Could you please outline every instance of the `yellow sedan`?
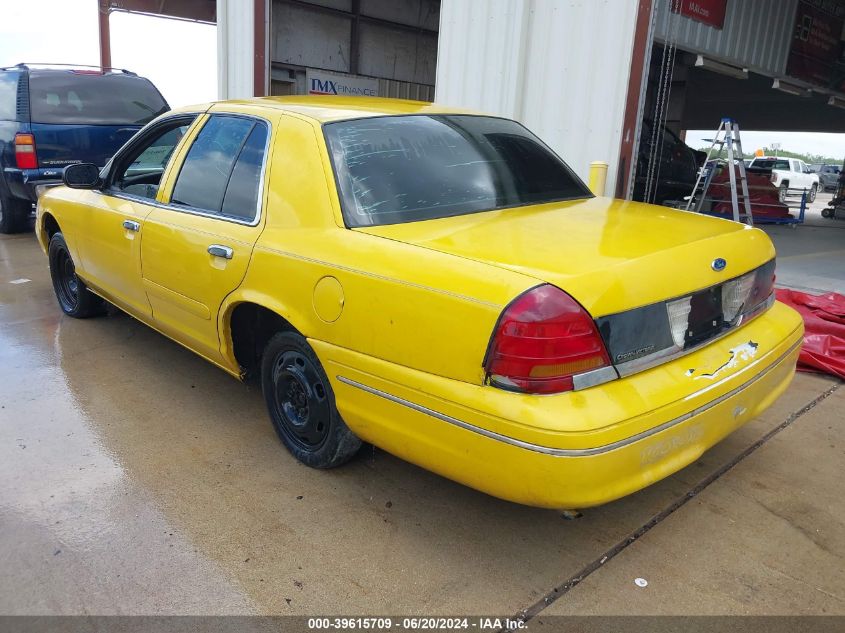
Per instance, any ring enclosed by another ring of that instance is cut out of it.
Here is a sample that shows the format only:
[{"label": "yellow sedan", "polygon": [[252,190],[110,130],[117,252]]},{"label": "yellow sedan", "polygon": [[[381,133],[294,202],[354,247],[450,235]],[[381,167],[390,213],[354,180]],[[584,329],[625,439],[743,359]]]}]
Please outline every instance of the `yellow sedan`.
[{"label": "yellow sedan", "polygon": [[793,375],[804,328],[798,314],[773,299],[775,250],[764,232],[732,222],[653,206],[593,196],[567,165],[533,134],[512,120],[414,102],[384,99],[291,97],[224,102],[169,112],[146,126],[101,170],[86,164],[67,167],[64,184],[40,198],[36,227],[62,311],[73,318],[101,314],[107,301],[239,378],[260,381],[272,423],[290,453],[307,465],[323,469],[347,462],[365,441],[437,473],[504,499],[541,507],[572,509],[602,504],[642,488],[686,466],[728,434],[763,411],[785,390]]}]

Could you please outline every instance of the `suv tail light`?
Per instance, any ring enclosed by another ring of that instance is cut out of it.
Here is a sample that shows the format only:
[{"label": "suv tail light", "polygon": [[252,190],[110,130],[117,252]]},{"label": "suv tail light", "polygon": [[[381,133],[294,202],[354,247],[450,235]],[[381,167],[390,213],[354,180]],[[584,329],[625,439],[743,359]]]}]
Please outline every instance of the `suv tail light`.
[{"label": "suv tail light", "polygon": [[26,133],[18,133],[15,137],[15,152],[16,164],[19,169],[32,169],[37,168],[38,164],[36,152],[34,135]]},{"label": "suv tail light", "polygon": [[508,306],[501,316],[492,337],[485,361],[485,367],[491,384],[505,389],[530,393],[553,393],[572,390],[574,386],[573,376],[611,365],[610,359],[593,320],[580,304],[562,290],[550,285],[544,285],[533,288],[521,295]]}]

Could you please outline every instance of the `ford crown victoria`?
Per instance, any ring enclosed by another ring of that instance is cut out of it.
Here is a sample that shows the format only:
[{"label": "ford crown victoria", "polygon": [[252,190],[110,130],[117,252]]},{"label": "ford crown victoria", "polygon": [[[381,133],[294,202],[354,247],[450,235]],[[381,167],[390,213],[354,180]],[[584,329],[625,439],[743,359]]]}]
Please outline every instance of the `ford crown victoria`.
[{"label": "ford crown victoria", "polygon": [[60,308],[73,318],[97,315],[108,301],[236,377],[260,380],[270,419],[284,445],[303,463],[323,469],[350,460],[363,441],[483,492],[523,504],[560,509],[585,508],[627,495],[675,472],[770,405],[785,390],[793,375],[803,330],[799,315],[774,300],[775,250],[765,233],[742,224],[671,209],[593,196],[568,166],[534,135],[514,121],[415,102],[367,98],[291,97],[224,102],[173,111],[152,121],[102,169],[82,164],[66,168],[65,186],[50,191],[39,201],[36,231],[48,261]]}]

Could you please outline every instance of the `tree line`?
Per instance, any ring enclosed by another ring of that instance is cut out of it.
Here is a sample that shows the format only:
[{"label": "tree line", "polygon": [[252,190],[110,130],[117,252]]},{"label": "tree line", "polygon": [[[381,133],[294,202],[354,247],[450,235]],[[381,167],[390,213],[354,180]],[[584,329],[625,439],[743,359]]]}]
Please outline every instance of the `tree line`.
[{"label": "tree line", "polygon": [[[836,158],[817,154],[793,152],[781,149],[775,150],[764,146],[763,151],[765,156],[774,156],[799,159],[808,164],[828,164],[841,165],[843,161],[842,157]],[[727,159],[727,150],[723,148],[717,155],[712,158]],[[710,147],[702,147],[699,151],[707,152]],[[753,153],[746,153],[745,158],[753,158]]]}]

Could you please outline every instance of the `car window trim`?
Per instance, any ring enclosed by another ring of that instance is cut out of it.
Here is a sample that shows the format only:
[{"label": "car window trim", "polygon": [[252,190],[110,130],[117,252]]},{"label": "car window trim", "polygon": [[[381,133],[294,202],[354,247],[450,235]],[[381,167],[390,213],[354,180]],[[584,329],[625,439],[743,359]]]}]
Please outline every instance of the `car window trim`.
[{"label": "car window trim", "polygon": [[[249,221],[233,216],[197,207],[172,202],[172,194],[193,143],[187,149],[179,167],[179,173],[176,173],[167,203],[156,202],[156,206],[163,208],[198,216],[218,219],[247,226],[257,226],[260,222],[263,215],[265,178],[269,155],[269,150],[272,133],[272,125],[268,119],[257,115],[225,112],[208,112],[208,117],[192,141],[195,142],[202,130],[214,116],[225,116],[250,120],[257,124],[263,124],[267,132],[263,155],[262,165],[259,177],[259,185],[257,199],[256,212],[253,220]],[[243,144],[239,150],[232,168],[232,173],[242,150]],[[224,201],[228,187],[228,183],[223,195]],[[247,137],[254,131],[252,127]]]}]

